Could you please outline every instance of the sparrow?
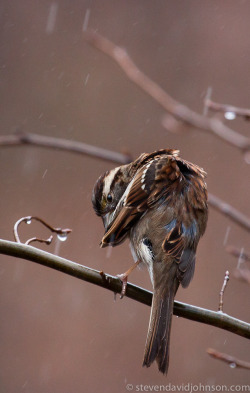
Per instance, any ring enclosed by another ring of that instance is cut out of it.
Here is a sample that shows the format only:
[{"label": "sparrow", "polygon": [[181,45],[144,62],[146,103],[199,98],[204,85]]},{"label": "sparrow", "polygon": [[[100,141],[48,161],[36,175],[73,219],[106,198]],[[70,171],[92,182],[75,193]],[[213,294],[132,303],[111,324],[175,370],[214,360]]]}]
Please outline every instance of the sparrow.
[{"label": "sparrow", "polygon": [[207,196],[207,189],[205,181],[206,174],[202,168],[180,158],[178,150],[170,149],[162,149],[149,154],[143,153],[134,161],[106,172],[100,176],[94,187],[92,195],[92,203],[96,214],[102,218],[105,230],[101,243],[101,247],[116,246],[123,242],[127,237],[130,241],[131,251],[135,262],[128,271],[118,277],[123,281],[122,296],[125,294],[128,275],[139,264],[146,265],[149,273],[153,288],[153,295],[150,318],[143,361],[143,366],[149,367],[156,360],[160,372],[167,374],[169,362],[169,345],[171,325],[175,295],[180,284],[186,289],[194,275],[196,251],[199,240],[205,231],[208,217]]}]

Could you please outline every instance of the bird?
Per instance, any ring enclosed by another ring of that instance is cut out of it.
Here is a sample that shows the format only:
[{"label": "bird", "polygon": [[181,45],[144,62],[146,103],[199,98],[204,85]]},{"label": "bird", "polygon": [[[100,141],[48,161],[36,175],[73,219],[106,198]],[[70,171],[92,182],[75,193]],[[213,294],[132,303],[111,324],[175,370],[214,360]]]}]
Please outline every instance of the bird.
[{"label": "bird", "polygon": [[179,157],[179,150],[173,149],[162,149],[149,153],[144,153],[132,162],[107,171],[99,177],[94,186],[92,194],[92,203],[96,214],[102,218],[105,231],[100,247],[120,245],[128,237],[134,262],[128,271],[118,276],[123,282],[121,298],[125,295],[128,276],[136,266],[143,265],[147,267],[153,287],[153,294],[149,324],[143,360],[143,366],[149,367],[155,360],[161,373],[167,374],[169,365],[169,354],[171,325],[175,295],[180,284],[185,288],[189,285],[194,273],[197,245],[206,228],[208,216],[206,176],[206,172],[200,167]]}]

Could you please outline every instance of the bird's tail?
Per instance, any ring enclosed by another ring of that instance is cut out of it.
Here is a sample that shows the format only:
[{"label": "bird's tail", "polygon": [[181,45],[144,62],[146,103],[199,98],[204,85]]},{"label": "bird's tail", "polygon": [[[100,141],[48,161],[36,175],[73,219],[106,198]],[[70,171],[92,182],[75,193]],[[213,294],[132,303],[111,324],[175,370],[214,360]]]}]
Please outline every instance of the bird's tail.
[{"label": "bird's tail", "polygon": [[160,287],[155,289],[152,302],[150,319],[144,355],[143,366],[149,367],[155,359],[156,361],[160,372],[167,374],[169,362],[169,348],[171,324],[173,312],[174,297],[179,285],[178,281],[175,279],[165,284],[163,288],[161,283]]}]

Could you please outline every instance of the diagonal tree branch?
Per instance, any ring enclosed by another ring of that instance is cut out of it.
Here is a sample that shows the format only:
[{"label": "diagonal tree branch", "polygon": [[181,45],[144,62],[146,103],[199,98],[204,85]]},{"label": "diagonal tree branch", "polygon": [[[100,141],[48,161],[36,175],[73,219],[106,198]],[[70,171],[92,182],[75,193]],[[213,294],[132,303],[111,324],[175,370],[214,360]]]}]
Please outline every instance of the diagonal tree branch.
[{"label": "diagonal tree branch", "polygon": [[226,247],[226,251],[231,254],[237,258],[239,258],[243,261],[250,262],[250,254],[249,252],[245,252],[244,249],[238,249],[237,247],[230,245]]},{"label": "diagonal tree branch", "polygon": [[[119,153],[94,146],[79,142],[58,138],[26,133],[18,133],[16,134],[0,136],[0,146],[5,146],[32,145],[36,146],[63,150],[87,155],[99,158],[113,162],[122,164],[126,164],[132,161],[131,155]],[[213,194],[209,193],[208,197],[208,201],[210,205],[228,217],[246,230],[250,231],[250,219],[233,207]]]},{"label": "diagonal tree branch", "polygon": [[[122,283],[118,278],[90,268],[38,249],[31,246],[26,245],[5,240],[0,240],[0,253],[3,254],[28,260],[51,268],[88,282],[102,287],[116,293],[120,293],[122,289]],[[250,338],[250,324],[232,317],[226,314],[201,308],[175,301],[174,306],[174,314],[188,319],[207,324],[226,330],[246,338]],[[128,283],[126,294],[127,297],[150,306],[152,301],[152,293],[144,289]]]},{"label": "diagonal tree branch", "polygon": [[208,201],[210,205],[212,207],[228,217],[233,221],[248,231],[250,231],[250,219],[245,215],[229,204],[218,197],[210,193],[208,193]]},{"label": "diagonal tree branch", "polygon": [[158,85],[154,82],[141,71],[132,60],[125,50],[99,34],[91,30],[88,30],[83,33],[86,41],[113,59],[121,68],[130,80],[133,82],[163,107],[168,112],[178,119],[189,125],[206,132],[212,133],[229,144],[240,149],[243,152],[250,150],[250,139],[240,134],[223,124],[220,120],[213,118],[208,118],[193,111],[186,106],[180,103],[174,99]]},{"label": "diagonal tree branch", "polygon": [[211,348],[208,348],[207,351],[208,354],[212,357],[216,359],[221,360],[229,364],[232,368],[236,368],[236,367],[250,370],[250,363],[234,357],[225,353],[222,353]]},{"label": "diagonal tree branch", "polygon": [[18,132],[19,133],[8,135],[0,136],[0,146],[6,146],[29,145],[57,149],[91,156],[103,159],[109,161],[117,163],[125,164],[129,163],[133,159],[129,155],[116,152],[112,151],[102,148],[77,141],[73,141],[60,138],[51,137],[28,133]]},{"label": "diagonal tree branch", "polygon": [[229,112],[236,116],[238,116],[242,117],[246,120],[249,120],[250,118],[250,109],[245,108],[241,108],[226,104],[223,104],[212,101],[210,98],[206,98],[205,101],[205,106],[209,109],[215,112],[221,112],[225,113]]}]

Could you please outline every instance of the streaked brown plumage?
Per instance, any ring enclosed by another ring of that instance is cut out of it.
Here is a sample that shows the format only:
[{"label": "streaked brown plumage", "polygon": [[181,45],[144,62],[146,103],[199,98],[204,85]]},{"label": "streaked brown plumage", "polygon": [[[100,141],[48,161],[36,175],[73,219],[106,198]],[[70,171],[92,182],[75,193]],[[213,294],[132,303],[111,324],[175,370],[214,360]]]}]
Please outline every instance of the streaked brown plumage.
[{"label": "streaked brown plumage", "polygon": [[147,154],[143,154],[130,164],[119,167],[107,172],[98,179],[93,191],[92,203],[97,214],[102,217],[105,229],[105,233],[101,243],[102,248],[108,245],[116,246],[129,237],[133,256],[135,260],[147,265],[153,287],[153,298],[148,332],[145,349],[143,365],[149,367],[155,359],[160,371],[167,374],[169,359],[169,341],[174,298],[180,283],[184,287],[188,286],[193,276],[195,265],[195,257],[198,241],[205,231],[207,220],[207,193],[205,181],[205,172],[197,166],[180,158],[178,150],[166,149]]}]

